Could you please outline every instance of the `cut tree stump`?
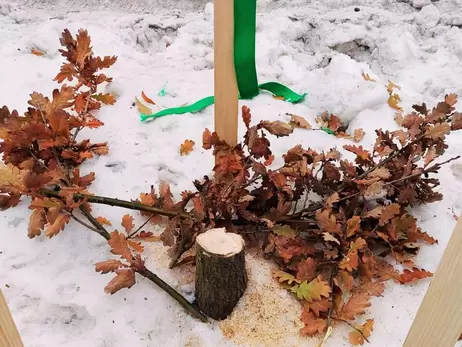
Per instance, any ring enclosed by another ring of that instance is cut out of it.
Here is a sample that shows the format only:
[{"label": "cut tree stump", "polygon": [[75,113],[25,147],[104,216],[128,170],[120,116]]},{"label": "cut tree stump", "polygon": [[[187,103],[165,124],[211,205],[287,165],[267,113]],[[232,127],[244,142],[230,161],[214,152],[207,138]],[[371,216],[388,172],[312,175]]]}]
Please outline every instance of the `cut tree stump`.
[{"label": "cut tree stump", "polygon": [[247,276],[245,266],[245,260],[244,243],[243,239],[240,235],[232,233],[226,233],[225,228],[212,229],[198,236],[196,242],[196,299],[198,308],[212,319],[221,320],[229,316],[245,291],[247,284]]}]

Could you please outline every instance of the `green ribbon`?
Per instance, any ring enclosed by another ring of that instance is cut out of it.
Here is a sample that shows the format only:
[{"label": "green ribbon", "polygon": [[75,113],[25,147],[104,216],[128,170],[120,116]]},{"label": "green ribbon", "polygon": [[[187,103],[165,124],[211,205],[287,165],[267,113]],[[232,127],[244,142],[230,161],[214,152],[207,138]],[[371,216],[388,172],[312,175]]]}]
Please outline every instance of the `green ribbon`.
[{"label": "green ribbon", "polygon": [[[239,94],[239,99],[251,99],[258,95],[263,90],[271,93],[275,96],[281,98],[285,101],[296,104],[304,100],[306,94],[298,94],[282,84],[275,82],[264,83],[259,85],[257,75],[255,59],[256,35],[256,18],[257,0],[234,0],[234,61],[236,77]],[[168,115],[176,114],[193,113],[201,111],[214,103],[214,96],[209,96],[190,105],[166,109],[150,115],[142,114],[140,116],[143,122]]]}]

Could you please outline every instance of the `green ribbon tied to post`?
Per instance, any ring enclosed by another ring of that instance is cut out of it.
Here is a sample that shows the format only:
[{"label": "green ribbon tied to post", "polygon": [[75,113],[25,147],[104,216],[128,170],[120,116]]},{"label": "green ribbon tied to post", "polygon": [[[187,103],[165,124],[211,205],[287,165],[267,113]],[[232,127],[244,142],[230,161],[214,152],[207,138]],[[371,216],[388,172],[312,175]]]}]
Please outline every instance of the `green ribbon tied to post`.
[{"label": "green ribbon tied to post", "polygon": [[[234,61],[236,77],[239,94],[239,99],[251,99],[259,95],[261,90],[269,92],[275,96],[285,101],[295,104],[303,101],[307,94],[298,94],[282,84],[275,82],[270,82],[258,84],[255,58],[256,42],[256,18],[257,0],[234,0]],[[215,100],[214,96],[209,96],[198,101],[190,105],[165,109],[153,114],[141,114],[140,117],[143,122],[164,116],[175,114],[194,113],[202,110],[213,104]]]}]

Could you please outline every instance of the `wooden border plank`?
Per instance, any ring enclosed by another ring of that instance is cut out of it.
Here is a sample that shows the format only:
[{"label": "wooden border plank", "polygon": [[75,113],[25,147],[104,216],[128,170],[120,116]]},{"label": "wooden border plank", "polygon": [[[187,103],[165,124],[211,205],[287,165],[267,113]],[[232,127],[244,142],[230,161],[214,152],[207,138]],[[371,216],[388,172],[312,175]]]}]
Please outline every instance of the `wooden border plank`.
[{"label": "wooden border plank", "polygon": [[238,137],[238,92],[234,64],[234,0],[214,0],[214,84],[215,106],[215,130],[220,138],[225,141],[230,145],[236,145]]},{"label": "wooden border plank", "polygon": [[24,347],[18,331],[10,311],[8,307],[5,299],[1,290],[0,291],[0,347]]},{"label": "wooden border plank", "polygon": [[462,332],[462,217],[461,215],[454,230],[438,267],[428,289],[426,294],[414,320],[403,347],[454,347],[458,339]]}]

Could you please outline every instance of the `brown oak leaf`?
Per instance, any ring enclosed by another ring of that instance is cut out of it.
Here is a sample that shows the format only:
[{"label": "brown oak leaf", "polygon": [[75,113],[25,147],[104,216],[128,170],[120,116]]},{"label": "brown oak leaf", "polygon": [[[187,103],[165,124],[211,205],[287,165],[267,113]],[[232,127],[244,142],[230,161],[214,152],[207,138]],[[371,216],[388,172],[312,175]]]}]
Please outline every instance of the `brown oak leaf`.
[{"label": "brown oak leaf", "polygon": [[348,220],[347,223],[347,237],[350,237],[356,234],[360,227],[360,224],[361,220],[360,216],[354,216]]},{"label": "brown oak leaf", "polygon": [[246,105],[242,106],[242,117],[243,121],[247,128],[249,128],[251,120],[251,114],[250,107],[249,109]]},{"label": "brown oak leaf", "polygon": [[280,137],[290,135],[293,131],[293,129],[291,125],[287,123],[280,121],[261,121],[261,126],[273,135]]},{"label": "brown oak leaf", "polygon": [[365,190],[364,195],[367,197],[373,197],[382,196],[384,193],[384,182],[382,181],[378,181],[373,183]]},{"label": "brown oak leaf", "polygon": [[339,194],[336,192],[332,194],[326,199],[324,207],[328,210],[331,210],[334,204],[340,200]]},{"label": "brown oak leaf", "polygon": [[144,251],[144,247],[140,242],[136,242],[131,240],[127,240],[128,245],[136,251],[140,253],[142,253]]},{"label": "brown oak leaf", "polygon": [[116,231],[110,233],[111,237],[108,242],[111,247],[111,253],[118,255],[127,260],[131,262],[133,259],[133,257],[128,247],[128,244],[124,234],[123,236],[123,234]]},{"label": "brown oak leaf", "polygon": [[358,267],[359,261],[359,257],[357,251],[350,251],[342,260],[339,265],[339,268],[346,270],[350,272],[357,269]]},{"label": "brown oak leaf", "polygon": [[451,93],[453,94],[446,95],[445,98],[445,103],[452,107],[453,106],[457,103],[457,94]]},{"label": "brown oak leaf", "polygon": [[127,234],[131,232],[135,226],[133,221],[134,221],[133,217],[127,214],[123,216],[122,219],[121,225],[124,227]]},{"label": "brown oak leaf", "polygon": [[95,266],[95,271],[104,274],[111,272],[113,272],[118,269],[122,267],[126,267],[127,266],[118,260],[112,259],[105,261],[96,263]]},{"label": "brown oak leaf", "polygon": [[183,144],[181,144],[180,149],[180,155],[182,156],[187,155],[193,151],[193,148],[195,144],[195,142],[191,140],[185,140]]},{"label": "brown oak leaf", "polygon": [[141,95],[144,101],[150,104],[155,105],[157,104],[143,92],[145,91],[142,91]]},{"label": "brown oak leaf", "polygon": [[323,232],[334,233],[339,233],[341,232],[341,228],[340,224],[337,224],[337,221],[334,215],[332,214],[327,210],[323,210],[322,213],[319,209],[316,214],[316,219],[319,225],[319,226]]},{"label": "brown oak leaf", "polygon": [[309,308],[305,308],[302,313],[301,320],[305,325],[300,331],[302,335],[310,336],[314,336],[318,333],[323,333],[327,328],[327,320],[318,318],[313,312],[309,311]]},{"label": "brown oak leaf", "polygon": [[351,295],[348,301],[340,308],[339,315],[342,319],[349,320],[355,320],[359,316],[365,314],[367,308],[371,306],[370,299],[370,294],[366,292],[359,292]]},{"label": "brown oak leaf", "polygon": [[138,112],[142,114],[149,115],[153,114],[153,112],[149,107],[142,103],[139,99],[135,97],[135,103],[137,107]]},{"label": "brown oak leaf", "polygon": [[425,132],[425,137],[433,139],[433,140],[444,139],[447,134],[451,131],[451,126],[447,123],[438,123],[431,127]]},{"label": "brown oak leaf", "polygon": [[211,131],[207,128],[206,128],[203,133],[202,139],[203,141],[203,148],[207,150],[211,148],[212,146],[212,135]]},{"label": "brown oak leaf", "polygon": [[349,339],[350,343],[355,346],[359,345],[363,345],[366,341],[366,340],[371,334],[373,330],[374,323],[374,319],[368,319],[363,325],[359,325],[355,326],[356,329],[350,332],[349,335]]},{"label": "brown oak leaf", "polygon": [[28,231],[28,236],[29,238],[33,238],[40,235],[45,225],[45,209],[43,208],[35,208],[30,216]]},{"label": "brown oak leaf", "polygon": [[112,224],[107,218],[103,217],[102,218],[101,216],[96,218],[97,222],[101,224],[101,225],[105,225],[112,226]]},{"label": "brown oak leaf", "polygon": [[116,100],[114,96],[112,94],[108,93],[102,94],[104,93],[97,93],[99,94],[94,94],[93,93],[92,98],[103,103],[107,105],[111,105],[115,104]]},{"label": "brown oak leaf", "polygon": [[327,126],[331,131],[336,132],[342,125],[339,117],[338,117],[333,114],[331,114],[328,120],[328,126]]},{"label": "brown oak leaf", "polygon": [[355,292],[365,292],[372,296],[377,296],[377,297],[381,296],[385,289],[385,285],[383,282],[373,281],[368,281],[355,288]]},{"label": "brown oak leaf", "polygon": [[344,149],[357,155],[356,161],[358,164],[371,162],[372,161],[371,156],[369,151],[365,150],[362,146],[348,145],[344,145],[343,147]]},{"label": "brown oak leaf", "polygon": [[353,140],[356,142],[360,142],[364,138],[365,134],[364,130],[361,128],[354,130]]},{"label": "brown oak leaf", "polygon": [[316,276],[317,265],[315,260],[312,258],[307,258],[299,263],[298,266],[297,273],[296,277],[300,282],[313,280]]},{"label": "brown oak leaf", "polygon": [[399,204],[394,203],[387,206],[379,206],[375,208],[366,214],[366,217],[371,217],[377,219],[379,219],[379,225],[382,226],[386,225],[393,218],[400,213],[401,208]]},{"label": "brown oak leaf", "polygon": [[141,231],[139,234],[132,238],[141,240],[145,242],[157,242],[161,241],[161,237],[153,234],[154,233],[150,232]]},{"label": "brown oak leaf", "polygon": [[415,282],[418,280],[429,277],[433,276],[433,274],[432,273],[425,270],[416,268],[415,267],[411,269],[413,270],[405,269],[403,272],[397,279],[400,284],[406,284]]},{"label": "brown oak leaf", "polygon": [[310,303],[305,303],[304,308],[304,310],[309,310],[313,312],[318,318],[322,312],[323,313],[324,313],[328,311],[332,304],[330,300],[327,298],[325,298],[321,300],[317,300]]},{"label": "brown oak leaf", "polygon": [[286,272],[279,270],[273,270],[272,274],[274,279],[275,277],[279,282],[280,283],[286,282],[287,284],[291,285],[294,283],[300,283],[294,276]]},{"label": "brown oak leaf", "polygon": [[340,288],[341,288],[342,292],[350,291],[353,287],[354,281],[352,274],[346,271],[342,270],[340,270],[337,275],[334,279],[334,283]]},{"label": "brown oak leaf", "polygon": [[70,218],[68,214],[62,214],[58,216],[54,222],[55,223],[49,224],[47,225],[45,231],[45,235],[50,238],[57,235],[58,233],[64,229],[65,225],[69,222]]},{"label": "brown oak leaf", "polygon": [[391,177],[391,174],[389,170],[385,168],[381,167],[382,168],[378,168],[371,172],[368,176],[370,178],[376,178],[387,179]]},{"label": "brown oak leaf", "polygon": [[305,118],[292,114],[286,114],[289,115],[291,117],[290,124],[292,124],[294,126],[306,129],[308,129],[308,130],[312,128],[308,121],[307,122]]},{"label": "brown oak leaf", "polygon": [[451,125],[451,130],[455,131],[457,130],[461,130],[462,128],[462,113],[457,113],[453,115]]},{"label": "brown oak leaf", "polygon": [[114,294],[120,290],[124,288],[130,288],[136,283],[134,270],[130,269],[120,269],[113,271],[118,275],[112,279],[104,289],[107,294]]}]

